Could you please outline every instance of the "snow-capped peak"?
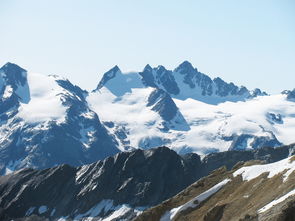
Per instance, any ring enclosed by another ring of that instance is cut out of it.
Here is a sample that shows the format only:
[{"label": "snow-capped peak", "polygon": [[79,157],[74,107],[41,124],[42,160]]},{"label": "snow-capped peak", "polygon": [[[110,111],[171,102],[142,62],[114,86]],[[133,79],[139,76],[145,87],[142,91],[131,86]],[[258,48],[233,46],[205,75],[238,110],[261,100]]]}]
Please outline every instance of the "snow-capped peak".
[{"label": "snow-capped peak", "polygon": [[[249,91],[245,86],[236,86],[233,82],[227,83],[219,77],[212,79],[207,75],[199,72],[197,68],[194,68],[190,62],[185,61],[172,71],[167,69],[161,65],[153,68],[148,63],[145,67],[142,72],[126,73],[122,73],[120,69],[116,66],[104,74],[96,89],[99,90],[104,87],[105,87],[114,92],[114,95],[118,96],[122,96],[124,93],[129,92],[134,88],[152,87],[164,90],[173,97],[183,100],[190,98],[211,104],[216,104],[228,101],[241,101],[258,96],[267,95],[259,89],[255,89],[254,91]],[[120,87],[124,87],[124,90],[121,90]]]}]

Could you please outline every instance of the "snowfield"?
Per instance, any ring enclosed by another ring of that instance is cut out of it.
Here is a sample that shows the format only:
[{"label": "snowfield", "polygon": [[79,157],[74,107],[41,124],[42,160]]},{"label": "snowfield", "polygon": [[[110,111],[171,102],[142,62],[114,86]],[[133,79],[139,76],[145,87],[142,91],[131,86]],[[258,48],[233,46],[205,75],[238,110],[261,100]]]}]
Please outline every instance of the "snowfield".
[{"label": "snowfield", "polygon": [[169,131],[162,131],[163,120],[158,114],[152,111],[146,106],[148,97],[152,90],[151,88],[137,88],[118,97],[113,94],[105,86],[98,91],[91,93],[87,99],[93,109],[100,117],[102,121],[111,121],[118,125],[123,125],[126,129],[132,147],[137,148],[149,148],[161,145],[166,145],[179,153],[195,152],[201,155],[216,151],[226,151],[231,147],[233,136],[237,136],[245,135],[250,136],[245,141],[239,144],[236,148],[241,149],[252,149],[252,143],[255,137],[265,137],[271,139],[275,137],[283,144],[289,144],[295,141],[293,137],[295,126],[295,103],[287,100],[285,95],[280,94],[278,95],[262,96],[244,101],[232,102],[226,102],[214,105],[191,99],[182,100],[175,98],[172,98],[188,125],[189,129],[185,131],[186,124],[182,127],[178,123],[177,127],[171,127]]},{"label": "snowfield", "polygon": [[18,116],[24,120],[29,123],[38,123],[53,120],[60,122],[64,121],[64,117],[66,116],[65,111],[66,113],[66,107],[62,105],[62,102],[59,95],[65,91],[57,84],[56,79],[52,76],[47,76],[40,74],[32,73],[28,73],[27,78],[28,76],[28,83],[30,92],[29,99],[29,103],[22,103],[20,109],[19,107],[19,112]]}]

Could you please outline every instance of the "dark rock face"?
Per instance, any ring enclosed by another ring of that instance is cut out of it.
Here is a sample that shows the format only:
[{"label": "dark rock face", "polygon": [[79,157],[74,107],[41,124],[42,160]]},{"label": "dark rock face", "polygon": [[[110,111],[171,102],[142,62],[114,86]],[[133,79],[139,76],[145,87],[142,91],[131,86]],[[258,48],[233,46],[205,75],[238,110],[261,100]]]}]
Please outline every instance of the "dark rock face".
[{"label": "dark rock face", "polygon": [[7,85],[11,85],[13,89],[17,90],[18,86],[24,86],[27,82],[26,74],[26,70],[23,69],[17,65],[12,63],[8,63],[4,65],[0,70]]},{"label": "dark rock face", "polygon": [[152,110],[159,113],[159,114],[164,120],[169,121],[173,119],[176,116],[178,109],[176,105],[172,99],[169,94],[164,91],[160,89],[156,89],[149,95],[147,106],[152,106]]},{"label": "dark rock face", "polygon": [[138,74],[142,77],[142,81],[145,86],[153,87],[158,88],[163,87],[167,93],[174,95],[177,95],[180,91],[180,90],[176,82],[172,71],[166,70],[164,66],[159,66],[156,68],[152,68],[148,65],[144,68],[143,72],[139,72]]},{"label": "dark rock face", "polygon": [[293,90],[288,92],[287,97],[288,100],[294,101],[295,99],[295,89],[293,89]]},{"label": "dark rock face", "polygon": [[213,81],[217,87],[218,89],[216,93],[221,96],[236,95],[243,95],[248,90],[244,87],[243,87],[240,89],[235,85],[233,83],[229,83],[229,84],[225,82],[220,78],[215,78]]},{"label": "dark rock face", "polygon": [[[46,212],[42,213],[42,217],[52,219],[66,216],[70,219],[89,210],[103,200],[108,199],[112,199],[115,205],[128,204],[133,207],[140,206],[153,206],[169,198],[185,188],[200,178],[207,175],[214,170],[224,165],[230,170],[237,162],[255,159],[267,162],[272,162],[280,160],[286,157],[295,149],[294,146],[284,146],[277,148],[264,148],[252,151],[231,151],[211,154],[207,156],[201,161],[197,154],[187,154],[183,156],[178,155],[173,151],[165,147],[147,150],[138,150],[131,152],[124,152],[96,163],[75,168],[66,165],[62,165],[54,168],[42,170],[24,169],[13,174],[0,177],[0,217],[4,220],[8,220],[13,218],[24,217],[30,208],[33,208],[30,215],[40,215],[37,209],[44,204],[47,208]],[[53,210],[56,211],[50,216]],[[98,215],[103,217],[103,214]]]},{"label": "dark rock face", "polygon": [[251,97],[263,96],[267,96],[268,94],[266,92],[259,90],[261,89],[255,88],[251,95]]},{"label": "dark rock face", "polygon": [[176,82],[172,71],[166,70],[164,66],[159,66],[155,69],[156,75],[156,80],[158,84],[158,85],[162,85],[169,94],[177,95],[180,91],[180,90]]},{"label": "dark rock face", "polygon": [[150,65],[146,65],[146,66],[143,71],[144,72],[139,72],[139,75],[141,75],[143,84],[148,87],[152,87],[156,88],[158,86],[155,83],[155,79],[152,72],[153,72],[153,70],[151,66]]},{"label": "dark rock face", "polygon": [[237,86],[232,83],[228,83],[224,81],[220,78],[216,78],[212,80],[210,77],[200,72],[191,65],[188,61],[185,61],[177,67],[174,71],[184,76],[184,83],[188,84],[191,88],[195,88],[197,85],[202,91],[202,95],[205,96],[209,96],[213,95],[213,94],[221,97],[230,96],[249,96],[250,93],[246,87],[239,87]]},{"label": "dark rock face", "polygon": [[195,86],[197,86],[201,88],[203,97],[204,96],[210,96],[213,94],[213,90],[212,85],[213,82],[210,77],[200,72],[195,68],[187,61],[185,61],[177,67],[174,71],[184,76],[184,78],[183,82],[189,85],[192,89],[197,87]]},{"label": "dark rock face", "polygon": [[0,126],[2,121],[6,121],[18,113],[18,109],[20,102],[24,103],[28,102],[30,98],[30,94],[27,82],[27,71],[16,65],[11,63],[6,63],[0,70]]},{"label": "dark rock face", "polygon": [[267,113],[267,117],[268,121],[272,124],[282,124],[283,122],[283,118],[281,114]]},{"label": "dark rock face", "polygon": [[168,93],[161,89],[156,88],[149,96],[148,98],[147,107],[151,107],[151,111],[152,110],[159,114],[163,120],[163,126],[162,131],[168,131],[171,127],[175,130],[179,130],[186,131],[190,129],[189,125],[188,124],[176,105],[171,97]]}]

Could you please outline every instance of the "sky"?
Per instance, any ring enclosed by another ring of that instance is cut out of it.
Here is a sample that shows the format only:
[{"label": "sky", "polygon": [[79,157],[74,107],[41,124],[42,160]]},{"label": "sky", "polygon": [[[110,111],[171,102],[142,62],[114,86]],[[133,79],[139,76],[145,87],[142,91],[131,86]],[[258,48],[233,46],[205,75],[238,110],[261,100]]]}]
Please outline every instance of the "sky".
[{"label": "sky", "polygon": [[17,64],[29,71],[46,74],[56,74],[67,78],[84,89],[91,90],[95,88],[103,74],[117,64],[123,72],[134,71],[141,71],[147,63],[153,66],[162,65],[169,69],[173,69],[185,60],[189,61],[200,71],[212,77],[220,77],[226,81],[245,86],[251,89],[258,87],[272,94],[295,88],[295,1],[291,0],[203,0],[140,0],[111,0],[105,1],[93,0],[0,0],[0,66],[10,61]]}]

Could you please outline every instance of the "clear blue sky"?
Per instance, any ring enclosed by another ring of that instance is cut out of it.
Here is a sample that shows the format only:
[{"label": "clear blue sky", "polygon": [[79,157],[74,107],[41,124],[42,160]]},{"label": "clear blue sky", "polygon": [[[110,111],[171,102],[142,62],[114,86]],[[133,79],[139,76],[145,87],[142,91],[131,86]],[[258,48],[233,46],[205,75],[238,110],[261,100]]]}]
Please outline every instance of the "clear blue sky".
[{"label": "clear blue sky", "polygon": [[251,89],[258,87],[270,93],[278,93],[285,89],[295,89],[295,0],[289,0],[215,0],[206,0],[202,1],[192,0],[167,1],[163,0],[119,0],[115,1],[111,0],[100,1],[96,0],[0,0],[0,66],[8,61],[16,63],[29,70],[46,74],[57,74],[68,78],[74,83],[86,89],[91,89],[95,88],[102,74],[116,64],[124,71],[139,71],[148,63],[154,66],[161,64],[172,69],[184,60],[188,60],[202,72],[212,77],[219,76],[225,80],[246,86]]}]

